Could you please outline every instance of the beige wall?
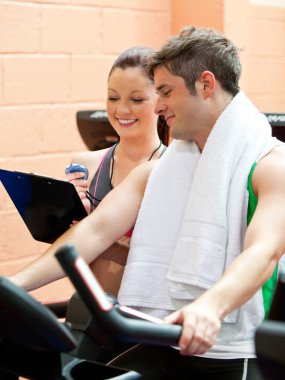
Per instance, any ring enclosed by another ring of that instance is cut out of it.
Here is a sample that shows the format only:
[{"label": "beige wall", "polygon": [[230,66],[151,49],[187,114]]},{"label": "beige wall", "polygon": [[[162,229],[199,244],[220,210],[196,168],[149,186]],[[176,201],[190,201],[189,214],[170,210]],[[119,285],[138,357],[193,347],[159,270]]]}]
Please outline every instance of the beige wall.
[{"label": "beige wall", "polygon": [[[123,50],[133,45],[144,45],[159,48],[170,33],[170,0],[62,0],[4,1],[0,0],[0,168],[37,172],[63,178],[63,170],[74,152],[85,149],[77,130],[75,116],[76,110],[104,108],[106,81],[108,71],[114,58]],[[33,240],[1,185],[0,186],[0,275],[6,275],[28,263],[46,249],[47,245]],[[65,294],[65,288],[61,282],[35,294],[48,298]]]},{"label": "beige wall", "polygon": [[191,24],[192,25],[201,27],[214,28],[218,30],[223,31],[224,21],[224,0],[172,0],[171,5],[171,17],[172,15],[171,23],[171,29],[173,34],[178,33],[183,26]]},{"label": "beige wall", "polygon": [[[141,44],[158,48],[170,34],[177,33],[184,25],[189,24],[215,28],[222,31],[244,49],[241,55],[243,64],[242,87],[263,112],[285,112],[285,8],[262,5],[256,5],[258,0],[52,0],[0,1],[0,168],[38,172],[58,177],[63,177],[63,169],[75,152],[85,148],[77,131],[75,116],[77,110],[103,108],[104,104],[107,73],[115,56],[128,46]],[[33,240],[0,184],[0,275],[6,275],[28,263],[46,249],[47,245]],[[70,293],[72,288],[64,281],[36,292],[37,297],[51,299]]]},{"label": "beige wall", "polygon": [[[238,0],[240,1],[228,0],[225,12],[226,17],[225,28],[225,33],[237,43],[240,47],[244,49],[241,54],[243,66],[242,86],[250,97],[263,112],[281,112],[285,113],[285,1],[275,1],[276,5],[283,3],[283,7],[279,6],[274,7],[270,6],[273,2],[269,0],[261,1]],[[235,22],[237,17],[240,21],[240,23]],[[262,6],[257,3],[269,4]]]}]

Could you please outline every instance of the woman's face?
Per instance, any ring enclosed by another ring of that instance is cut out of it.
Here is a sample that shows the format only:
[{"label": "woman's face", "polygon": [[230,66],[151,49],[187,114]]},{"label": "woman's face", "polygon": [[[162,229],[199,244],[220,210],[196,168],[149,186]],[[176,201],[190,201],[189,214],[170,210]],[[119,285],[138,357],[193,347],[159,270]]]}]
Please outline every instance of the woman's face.
[{"label": "woman's face", "polygon": [[156,132],[157,128],[157,116],[154,112],[157,98],[153,84],[143,71],[139,68],[134,68],[130,67],[125,69],[115,68],[109,77],[108,86],[108,92],[106,108],[110,122],[120,137],[141,137]]}]

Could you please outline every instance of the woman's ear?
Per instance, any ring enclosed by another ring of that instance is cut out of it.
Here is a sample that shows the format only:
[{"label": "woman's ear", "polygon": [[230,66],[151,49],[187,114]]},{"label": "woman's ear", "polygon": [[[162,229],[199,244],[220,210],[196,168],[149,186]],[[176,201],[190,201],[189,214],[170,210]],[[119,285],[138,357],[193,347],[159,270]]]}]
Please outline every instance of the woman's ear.
[{"label": "woman's ear", "polygon": [[206,99],[211,96],[212,96],[215,90],[216,86],[216,79],[213,73],[209,71],[203,71],[201,74],[199,80],[198,78],[199,86],[200,90],[203,97]]}]

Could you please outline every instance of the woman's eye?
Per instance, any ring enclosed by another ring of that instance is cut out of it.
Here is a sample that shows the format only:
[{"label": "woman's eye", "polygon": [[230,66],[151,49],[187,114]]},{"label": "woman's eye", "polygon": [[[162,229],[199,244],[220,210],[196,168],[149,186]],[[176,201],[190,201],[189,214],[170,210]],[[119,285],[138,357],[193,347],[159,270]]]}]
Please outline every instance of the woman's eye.
[{"label": "woman's eye", "polygon": [[116,97],[111,97],[113,96],[109,97],[108,98],[109,101],[115,101],[119,99]]},{"label": "woman's eye", "polygon": [[143,99],[139,98],[133,98],[132,101],[136,103],[139,103],[143,101]]}]

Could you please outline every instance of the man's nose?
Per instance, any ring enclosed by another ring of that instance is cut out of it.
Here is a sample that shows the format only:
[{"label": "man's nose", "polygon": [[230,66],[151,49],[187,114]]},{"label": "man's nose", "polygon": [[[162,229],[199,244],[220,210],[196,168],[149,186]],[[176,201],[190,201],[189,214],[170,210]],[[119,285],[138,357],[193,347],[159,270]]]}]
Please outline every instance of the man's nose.
[{"label": "man's nose", "polygon": [[162,100],[159,96],[158,98],[155,106],[155,110],[154,110],[157,115],[163,115],[167,108],[166,104]]}]

